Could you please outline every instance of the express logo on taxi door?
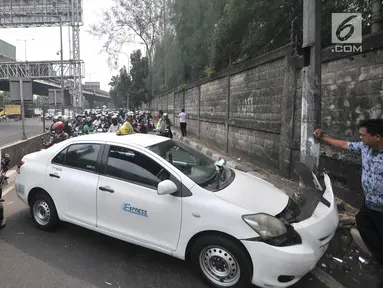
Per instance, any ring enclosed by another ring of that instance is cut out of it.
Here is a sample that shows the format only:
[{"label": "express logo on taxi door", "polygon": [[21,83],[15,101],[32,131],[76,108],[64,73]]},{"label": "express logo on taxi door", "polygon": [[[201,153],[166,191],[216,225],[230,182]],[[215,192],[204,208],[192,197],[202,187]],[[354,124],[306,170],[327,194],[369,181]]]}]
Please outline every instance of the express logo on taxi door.
[{"label": "express logo on taxi door", "polygon": [[141,209],[133,206],[127,203],[125,203],[123,207],[123,210],[127,212],[135,214],[140,216],[147,217],[148,217],[148,215],[147,210]]}]

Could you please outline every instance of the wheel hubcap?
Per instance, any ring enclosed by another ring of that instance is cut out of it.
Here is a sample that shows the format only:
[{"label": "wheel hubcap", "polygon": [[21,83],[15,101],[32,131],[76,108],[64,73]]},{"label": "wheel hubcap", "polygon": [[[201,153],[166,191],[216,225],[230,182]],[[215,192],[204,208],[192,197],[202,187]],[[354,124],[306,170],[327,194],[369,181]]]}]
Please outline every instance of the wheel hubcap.
[{"label": "wheel hubcap", "polygon": [[205,275],[209,280],[217,285],[224,287],[229,287],[235,285],[239,281],[240,277],[240,268],[237,260],[229,252],[222,248],[218,247],[211,246],[202,250],[200,254],[199,261],[200,266],[202,270]]},{"label": "wheel hubcap", "polygon": [[35,219],[38,224],[44,226],[48,224],[50,220],[51,214],[51,212],[49,206],[46,202],[42,200],[37,200],[39,201],[36,201],[33,208],[34,216]]}]

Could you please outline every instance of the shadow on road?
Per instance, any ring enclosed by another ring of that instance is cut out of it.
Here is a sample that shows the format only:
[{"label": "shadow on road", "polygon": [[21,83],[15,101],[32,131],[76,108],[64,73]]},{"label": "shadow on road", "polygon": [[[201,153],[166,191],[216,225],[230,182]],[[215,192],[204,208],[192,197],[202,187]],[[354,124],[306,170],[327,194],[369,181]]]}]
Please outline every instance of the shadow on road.
[{"label": "shadow on road", "polygon": [[157,252],[124,242],[71,224],[63,223],[53,232],[45,232],[37,229],[32,221],[28,209],[25,209],[7,218],[7,226],[4,230],[0,230],[0,239],[26,254],[38,259],[47,264],[55,267],[67,274],[98,287],[106,287],[105,282],[111,283],[115,287],[188,287],[192,288],[206,287],[197,276],[190,272],[190,267],[185,262]]},{"label": "shadow on road", "polygon": [[[187,263],[167,255],[131,244],[67,223],[62,223],[54,232],[45,232],[36,228],[29,213],[29,209],[18,201],[14,193],[8,193],[7,209],[8,215],[6,228],[0,232],[0,253],[3,257],[0,266],[0,279],[7,281],[8,287],[98,287],[165,288],[207,288],[199,276],[191,271],[191,266]],[[326,287],[312,276],[308,275],[293,287],[302,287],[321,288]],[[20,284],[21,274],[25,279],[25,285]],[[12,274],[4,278],[3,273]],[[38,279],[31,282],[31,277]]]}]

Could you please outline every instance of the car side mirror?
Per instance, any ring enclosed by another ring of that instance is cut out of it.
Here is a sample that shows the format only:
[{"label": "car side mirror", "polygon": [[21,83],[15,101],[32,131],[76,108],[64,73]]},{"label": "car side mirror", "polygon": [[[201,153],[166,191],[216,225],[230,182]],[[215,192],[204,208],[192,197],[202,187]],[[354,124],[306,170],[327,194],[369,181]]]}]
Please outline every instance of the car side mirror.
[{"label": "car side mirror", "polygon": [[158,184],[157,191],[158,195],[167,195],[175,193],[178,191],[178,188],[175,183],[169,180],[164,180]]}]

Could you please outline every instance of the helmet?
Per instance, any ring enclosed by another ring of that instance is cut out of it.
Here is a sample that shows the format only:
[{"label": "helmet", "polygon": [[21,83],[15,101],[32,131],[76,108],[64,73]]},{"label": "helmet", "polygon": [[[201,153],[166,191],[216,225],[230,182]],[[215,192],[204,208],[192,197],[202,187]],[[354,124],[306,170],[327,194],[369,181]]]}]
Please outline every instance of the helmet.
[{"label": "helmet", "polygon": [[59,133],[63,132],[65,126],[63,122],[61,121],[57,121],[59,122],[54,123],[52,127],[52,129],[56,131],[56,134],[61,134]]},{"label": "helmet", "polygon": [[53,118],[53,122],[56,123],[58,120],[59,122],[59,120],[58,116],[54,116]]},{"label": "helmet", "polygon": [[133,111],[129,111],[126,115],[127,119],[129,117],[134,117],[134,112]]},{"label": "helmet", "polygon": [[118,117],[115,115],[111,118],[112,123],[115,125],[117,125],[118,121]]},{"label": "helmet", "polygon": [[69,119],[69,117],[65,115],[63,116],[62,117],[62,123],[63,121],[65,125],[68,121]]},{"label": "helmet", "polygon": [[167,118],[168,116],[168,114],[167,113],[163,113],[163,117]]}]

